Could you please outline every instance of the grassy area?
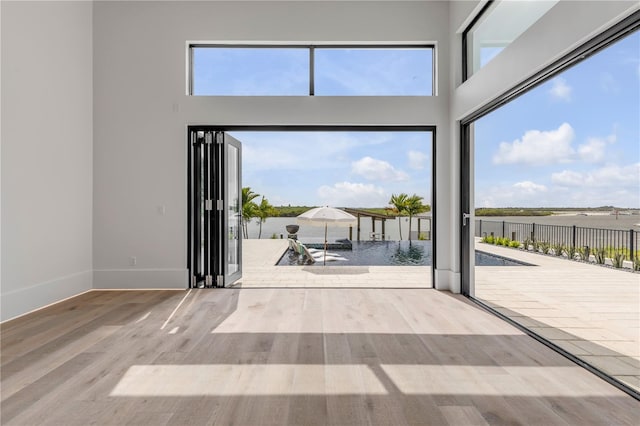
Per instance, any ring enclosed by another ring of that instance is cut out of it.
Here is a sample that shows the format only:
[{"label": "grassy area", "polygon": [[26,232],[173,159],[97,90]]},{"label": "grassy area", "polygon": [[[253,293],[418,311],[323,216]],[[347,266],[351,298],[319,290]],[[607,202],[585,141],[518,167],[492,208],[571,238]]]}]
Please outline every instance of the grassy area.
[{"label": "grassy area", "polygon": [[317,206],[278,206],[273,208],[278,212],[280,217],[295,217]]}]

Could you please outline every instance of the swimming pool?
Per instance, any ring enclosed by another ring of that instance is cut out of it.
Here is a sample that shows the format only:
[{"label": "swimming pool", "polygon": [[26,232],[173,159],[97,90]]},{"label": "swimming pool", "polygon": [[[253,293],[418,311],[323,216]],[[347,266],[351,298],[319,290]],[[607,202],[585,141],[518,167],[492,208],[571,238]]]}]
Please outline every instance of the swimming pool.
[{"label": "swimming pool", "polygon": [[[352,250],[334,249],[328,249],[329,252],[338,254],[347,260],[337,260],[326,263],[330,265],[387,266],[432,266],[432,241],[353,241]],[[475,259],[477,266],[522,266],[526,264],[506,258],[492,255],[488,253],[476,251]],[[276,265],[282,266],[299,265],[297,255],[291,255],[287,249]],[[322,261],[315,264],[322,265]]]}]

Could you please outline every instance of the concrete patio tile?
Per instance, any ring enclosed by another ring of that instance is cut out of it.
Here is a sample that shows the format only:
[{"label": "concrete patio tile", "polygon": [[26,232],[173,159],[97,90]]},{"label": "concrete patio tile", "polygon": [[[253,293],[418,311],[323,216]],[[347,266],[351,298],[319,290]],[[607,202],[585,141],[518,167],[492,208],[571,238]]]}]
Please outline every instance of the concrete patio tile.
[{"label": "concrete patio tile", "polygon": [[[630,378],[632,385],[639,390],[640,365],[636,363],[640,355],[640,274],[578,262],[480,243],[476,239],[476,248],[491,253],[539,265],[535,267],[500,267],[490,270],[479,267],[475,268],[475,296],[493,306],[498,305],[497,310],[525,326],[538,327],[550,337],[568,337],[563,332],[574,336],[574,340],[554,340],[560,346],[564,346],[570,352],[579,357],[588,356],[590,361],[609,374],[619,373]],[[527,308],[519,300],[536,301]],[[556,328],[560,333],[550,332],[547,328]],[[537,302],[540,309],[535,308]]]}]

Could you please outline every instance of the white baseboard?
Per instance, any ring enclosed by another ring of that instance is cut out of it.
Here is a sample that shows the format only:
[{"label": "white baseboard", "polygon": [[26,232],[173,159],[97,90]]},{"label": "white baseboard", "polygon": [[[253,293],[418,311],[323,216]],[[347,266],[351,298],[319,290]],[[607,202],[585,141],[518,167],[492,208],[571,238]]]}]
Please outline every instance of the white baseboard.
[{"label": "white baseboard", "polygon": [[1,322],[23,315],[32,311],[77,295],[92,289],[93,271],[85,271],[43,282],[27,287],[5,293],[2,293],[1,301],[0,320]]},{"label": "white baseboard", "polygon": [[93,275],[93,289],[184,289],[188,288],[188,269],[127,269],[125,270],[94,270]]},{"label": "white baseboard", "polygon": [[435,269],[435,280],[434,287],[436,290],[447,291],[457,294],[461,293],[461,276],[459,272],[454,272],[449,270]]}]

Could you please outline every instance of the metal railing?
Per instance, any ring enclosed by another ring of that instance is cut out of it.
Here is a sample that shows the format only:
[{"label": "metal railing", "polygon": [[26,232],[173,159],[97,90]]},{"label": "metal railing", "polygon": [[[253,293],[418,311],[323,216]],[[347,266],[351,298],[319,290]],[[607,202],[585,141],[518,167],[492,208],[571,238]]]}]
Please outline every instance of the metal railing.
[{"label": "metal railing", "polygon": [[492,221],[476,219],[475,228],[475,237],[494,236],[522,242],[526,240],[544,242],[554,245],[558,244],[568,247],[588,247],[592,249],[604,249],[611,253],[616,252],[623,252],[630,261],[639,256],[640,248],[640,232],[633,230],[619,230],[573,226],[554,225],[530,223],[519,223],[503,221]]}]

